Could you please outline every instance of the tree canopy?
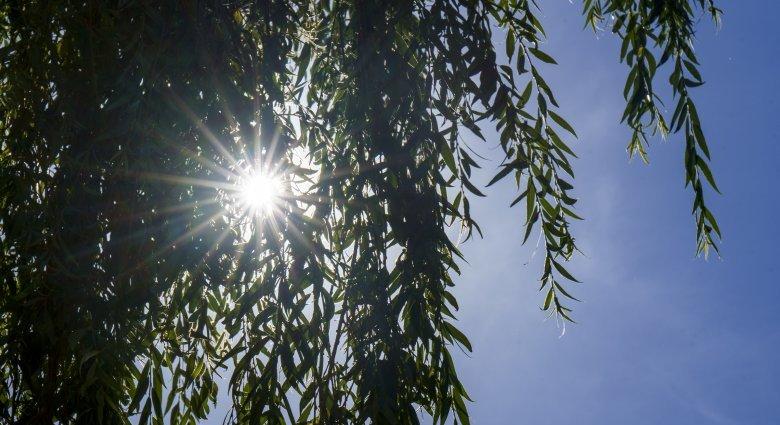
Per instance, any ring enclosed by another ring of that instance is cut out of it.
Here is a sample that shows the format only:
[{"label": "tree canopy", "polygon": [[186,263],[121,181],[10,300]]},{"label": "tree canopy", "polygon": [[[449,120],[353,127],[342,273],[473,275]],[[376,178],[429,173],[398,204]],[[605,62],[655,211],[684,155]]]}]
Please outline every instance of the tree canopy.
[{"label": "tree canopy", "polygon": [[[468,146],[495,127],[504,158],[490,184],[506,178],[517,183],[517,197],[506,201],[525,211],[524,238],[539,232],[544,255],[540,280],[542,309],[571,321],[570,273],[565,264],[577,251],[569,222],[576,220],[571,141],[574,134],[543,74],[555,61],[542,47],[546,36],[534,0],[294,0],[147,1],[143,0],[10,1],[0,3],[0,383],[0,422],[26,424],[198,423],[213,407],[219,391],[228,391],[233,403],[228,423],[417,423],[424,411],[437,423],[468,423],[467,394],[450,353],[456,344],[470,351],[469,339],[453,324],[458,303],[450,291],[462,260],[457,244],[481,231],[469,205],[484,194],[470,176],[482,161]],[[712,0],[583,0],[584,23],[594,29],[605,26],[623,40],[618,57],[628,66],[623,121],[633,130],[627,151],[646,160],[649,136],[676,134],[683,140],[686,183],[692,190],[698,252],[716,249],[720,229],[705,202],[707,187],[717,189],[707,163],[710,154],[690,90],[703,83],[692,46],[695,23],[701,15],[720,16]],[[671,86],[671,115],[665,114],[656,82]]]}]

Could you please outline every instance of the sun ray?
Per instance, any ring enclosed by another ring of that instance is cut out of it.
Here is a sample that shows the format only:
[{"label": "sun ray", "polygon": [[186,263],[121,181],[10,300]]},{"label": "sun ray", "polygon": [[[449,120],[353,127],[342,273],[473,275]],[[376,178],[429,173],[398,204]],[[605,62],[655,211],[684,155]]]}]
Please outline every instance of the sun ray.
[{"label": "sun ray", "polygon": [[158,173],[145,172],[139,174],[139,177],[152,180],[157,180],[176,184],[189,185],[219,189],[230,190],[234,190],[235,185],[228,182],[197,178],[174,175]]},{"label": "sun ray", "polygon": [[136,266],[129,269],[128,273],[136,271],[151,263],[156,259],[160,257],[176,247],[180,243],[185,240],[201,233],[212,221],[225,213],[224,209],[221,209],[205,219],[194,227],[164,246],[156,250],[140,261]]},{"label": "sun ray", "polygon": [[185,102],[178,97],[175,93],[171,92],[170,97],[176,104],[190,119],[193,123],[200,131],[203,136],[218,150],[220,154],[232,164],[237,164],[238,162],[235,158],[204,123],[189,107]]}]

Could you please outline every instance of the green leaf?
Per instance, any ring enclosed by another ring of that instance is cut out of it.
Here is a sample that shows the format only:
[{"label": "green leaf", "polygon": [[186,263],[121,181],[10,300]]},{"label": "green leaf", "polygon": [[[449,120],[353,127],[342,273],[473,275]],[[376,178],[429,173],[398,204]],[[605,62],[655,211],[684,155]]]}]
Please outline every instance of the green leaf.
[{"label": "green leaf", "polygon": [[550,110],[549,115],[552,119],[555,122],[564,129],[576,137],[577,135],[575,131],[571,125],[556,113]]},{"label": "green leaf", "polygon": [[533,82],[529,81],[526,86],[518,102],[518,107],[523,107],[530,99],[532,92]]},{"label": "green leaf", "polygon": [[136,410],[139,406],[142,399],[146,394],[149,384],[149,370],[152,363],[148,360],[140,375],[139,380],[136,386],[136,390],[132,400],[128,407],[128,411],[132,412]]},{"label": "green leaf", "polygon": [[454,156],[452,151],[447,143],[441,143],[441,155],[450,171],[454,175],[458,175],[457,167],[455,161]]},{"label": "green leaf", "polygon": [[487,185],[487,187],[489,187],[495,183],[502,179],[506,176],[515,169],[507,165],[504,165],[502,169],[495,175]]},{"label": "green leaf", "polygon": [[544,311],[548,310],[554,297],[554,292],[553,287],[550,287],[548,291],[544,301],[543,308]]},{"label": "green leaf", "polygon": [[557,262],[553,260],[553,264],[556,270],[563,276],[567,279],[574,282],[581,283],[580,281],[575,278],[561,265]]},{"label": "green leaf", "polygon": [[449,334],[470,352],[473,351],[471,344],[466,336],[459,330],[449,322],[444,322],[444,326]]},{"label": "green leaf", "polygon": [[149,423],[149,419],[151,414],[151,399],[147,399],[146,403],[145,403],[138,422],[139,425],[144,425]]},{"label": "green leaf", "polygon": [[716,192],[720,193],[719,189],[715,182],[714,178],[711,171],[709,167],[703,158],[697,155],[696,159],[696,163],[698,168],[702,173],[705,177],[710,185]]},{"label": "green leaf", "polygon": [[542,51],[535,48],[529,48],[528,50],[536,57],[542,61],[549,64],[557,64],[557,62],[550,56]]},{"label": "green leaf", "polygon": [[477,189],[468,179],[464,177],[464,178],[461,179],[461,181],[468,190],[478,196],[483,197],[485,196],[482,192]]}]

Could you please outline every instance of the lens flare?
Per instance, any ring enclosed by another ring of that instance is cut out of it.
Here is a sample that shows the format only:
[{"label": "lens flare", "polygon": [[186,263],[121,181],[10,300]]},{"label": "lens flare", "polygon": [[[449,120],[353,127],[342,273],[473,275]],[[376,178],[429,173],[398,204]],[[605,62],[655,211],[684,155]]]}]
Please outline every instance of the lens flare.
[{"label": "lens flare", "polygon": [[278,203],[283,192],[283,188],[280,180],[272,176],[261,174],[251,174],[244,179],[240,184],[240,197],[242,202],[247,210],[256,214],[263,214],[271,212]]}]

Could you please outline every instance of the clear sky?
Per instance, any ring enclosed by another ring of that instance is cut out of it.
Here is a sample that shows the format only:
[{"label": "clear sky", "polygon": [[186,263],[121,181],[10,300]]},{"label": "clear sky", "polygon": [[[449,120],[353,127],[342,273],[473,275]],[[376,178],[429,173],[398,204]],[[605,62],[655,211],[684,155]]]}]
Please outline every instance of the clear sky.
[{"label": "clear sky", "polygon": [[[725,13],[719,32],[705,16],[699,24],[696,49],[707,84],[693,92],[713,154],[712,168],[724,195],[708,198],[724,233],[721,258],[695,259],[695,227],[690,213],[692,196],[683,184],[683,142],[679,136],[652,144],[650,167],[628,159],[624,148],[630,134],[619,122],[624,104],[621,93],[627,70],[618,61],[619,46],[613,35],[583,30],[580,1],[541,0],[549,40],[544,49],[555,56],[561,66],[546,68],[544,75],[553,88],[566,116],[581,136],[574,144],[580,157],[575,163],[579,213],[587,219],[576,227],[575,235],[584,254],[571,268],[584,283],[573,290],[584,301],[574,306],[577,325],[567,326],[565,334],[537,308],[542,300],[536,289],[540,266],[531,260],[535,237],[522,247],[523,208],[508,209],[514,192],[510,182],[487,189],[488,199],[473,204],[486,238],[469,242],[463,248],[469,261],[455,291],[460,303],[459,324],[474,344],[474,354],[458,356],[458,368],[474,401],[470,406],[473,424],[780,424],[780,325],[778,265],[774,245],[780,237],[777,221],[780,148],[778,144],[778,117],[780,31],[776,25],[780,1],[718,2]],[[483,143],[480,151],[495,158],[499,153]],[[484,174],[477,179],[486,184],[492,175]]]}]

